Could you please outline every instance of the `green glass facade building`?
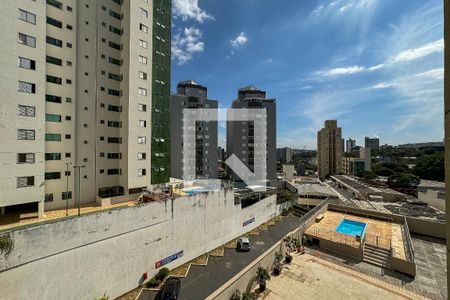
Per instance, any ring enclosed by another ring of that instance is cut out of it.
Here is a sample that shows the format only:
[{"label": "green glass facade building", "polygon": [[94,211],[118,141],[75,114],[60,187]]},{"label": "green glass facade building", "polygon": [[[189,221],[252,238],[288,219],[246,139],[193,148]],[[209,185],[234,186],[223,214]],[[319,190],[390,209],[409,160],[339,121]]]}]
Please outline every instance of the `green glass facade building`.
[{"label": "green glass facade building", "polygon": [[152,184],[156,184],[168,182],[170,177],[170,87],[171,47],[171,0],[153,0],[153,67],[152,71],[153,75],[152,88],[152,133],[151,150],[152,154],[151,161],[151,178]]}]

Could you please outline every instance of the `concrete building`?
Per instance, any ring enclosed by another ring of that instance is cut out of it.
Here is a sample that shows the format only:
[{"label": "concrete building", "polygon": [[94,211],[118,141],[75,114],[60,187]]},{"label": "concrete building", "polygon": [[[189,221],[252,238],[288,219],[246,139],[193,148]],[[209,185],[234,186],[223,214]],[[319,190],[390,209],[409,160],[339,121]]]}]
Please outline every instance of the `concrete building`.
[{"label": "concrete building", "polygon": [[[192,80],[180,82],[177,87],[177,94],[171,96],[170,111],[171,135],[171,174],[172,178],[183,179],[183,109],[218,109],[218,101],[208,99],[206,87],[200,85]],[[195,130],[196,138],[196,149],[195,166],[196,177],[200,179],[206,179],[208,178],[217,179],[217,166],[218,158],[217,154],[218,144],[218,125],[217,121],[197,121]]]},{"label": "concrete building", "polygon": [[345,153],[345,140],[343,137],[341,140],[341,152],[342,154]]},{"label": "concrete building", "polygon": [[349,138],[346,142],[346,152],[350,152],[353,151],[353,148],[356,147],[356,140]]},{"label": "concrete building", "polygon": [[284,175],[284,179],[288,181],[292,181],[294,177],[294,175],[296,175],[295,169],[294,165],[288,164],[283,164],[282,167],[282,171]]},{"label": "concrete building", "polygon": [[[276,180],[276,100],[272,98],[266,98],[266,92],[258,89],[252,86],[250,86],[239,89],[237,99],[232,102],[232,109],[265,109],[267,118],[266,125],[266,160],[267,164],[266,175],[266,180]],[[227,148],[226,152],[227,158],[234,154],[253,172],[255,167],[254,162],[255,151],[254,138],[254,122],[227,121]],[[236,181],[240,181],[240,177],[228,168],[227,173],[229,178]]]},{"label": "concrete building", "polygon": [[341,173],[354,176],[362,177],[366,171],[371,171],[371,149],[363,147],[359,151],[359,158],[349,157],[343,157],[342,160]]},{"label": "concrete building", "polygon": [[365,147],[367,148],[371,148],[373,150],[378,150],[380,146],[379,138],[375,137],[371,138],[367,137],[365,137]]},{"label": "concrete building", "polygon": [[422,180],[417,188],[418,196],[418,200],[425,202],[434,207],[442,211],[445,211],[445,199],[446,195],[445,190],[445,183],[441,182],[425,180]]},{"label": "concrete building", "polygon": [[341,142],[342,144],[342,129],[339,127],[337,127],[337,120],[326,120],[324,127],[318,132],[317,137],[317,158],[318,174],[320,179],[324,179],[330,175],[339,174],[341,169],[342,147]]},{"label": "concrete building", "polygon": [[134,194],[154,183],[166,182],[169,178],[169,121],[171,25],[171,2],[162,0],[148,1],[53,0],[43,1],[1,1],[1,8],[0,65],[4,76],[0,78],[0,135],[2,139],[0,150],[0,179],[2,196],[0,203],[2,212],[24,208],[42,214],[44,210],[65,207],[67,197],[71,206],[77,197],[79,173],[73,170],[73,165],[84,166],[81,171],[81,202],[91,202],[103,198]]},{"label": "concrete building", "polygon": [[218,160],[223,162],[224,161],[226,160],[226,156],[225,149],[221,147],[218,147]]},{"label": "concrete building", "polygon": [[277,153],[277,160],[278,162],[287,163],[291,163],[292,161],[292,149],[287,147],[283,147],[285,148],[278,148],[276,149]]}]

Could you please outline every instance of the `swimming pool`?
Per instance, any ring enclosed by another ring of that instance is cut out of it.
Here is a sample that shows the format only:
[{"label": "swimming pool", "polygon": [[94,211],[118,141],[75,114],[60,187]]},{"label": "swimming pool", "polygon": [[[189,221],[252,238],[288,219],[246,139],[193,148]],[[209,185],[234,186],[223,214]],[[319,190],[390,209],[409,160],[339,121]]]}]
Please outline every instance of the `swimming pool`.
[{"label": "swimming pool", "polygon": [[368,224],[364,223],[346,219],[343,219],[339,224],[336,229],[337,232],[353,236],[358,236],[363,237],[365,232],[366,226]]}]

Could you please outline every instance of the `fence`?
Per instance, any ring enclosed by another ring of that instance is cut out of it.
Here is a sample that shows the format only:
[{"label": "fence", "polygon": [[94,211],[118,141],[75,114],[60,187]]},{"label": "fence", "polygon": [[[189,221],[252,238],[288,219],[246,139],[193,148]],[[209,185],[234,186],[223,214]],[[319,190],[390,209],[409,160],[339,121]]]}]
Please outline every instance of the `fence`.
[{"label": "fence", "polygon": [[367,244],[378,247],[379,248],[383,248],[389,250],[393,249],[392,248],[392,246],[391,239],[380,236],[369,234],[366,233],[364,237],[364,244]]},{"label": "fence", "polygon": [[414,262],[414,249],[411,238],[407,220],[405,216],[403,216],[404,220],[404,226],[403,228],[405,232],[406,247],[405,251],[407,260],[410,261]]}]

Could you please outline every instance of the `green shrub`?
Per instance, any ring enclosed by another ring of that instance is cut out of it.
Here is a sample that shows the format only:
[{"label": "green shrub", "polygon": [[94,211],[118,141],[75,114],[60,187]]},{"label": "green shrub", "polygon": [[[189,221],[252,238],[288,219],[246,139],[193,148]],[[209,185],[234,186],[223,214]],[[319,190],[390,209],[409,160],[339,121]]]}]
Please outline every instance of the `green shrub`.
[{"label": "green shrub", "polygon": [[169,273],[169,269],[167,268],[163,268],[158,271],[158,272],[155,276],[155,278],[160,279],[158,280],[162,281],[167,277]]},{"label": "green shrub", "polygon": [[151,278],[147,284],[147,287],[150,288],[158,287],[160,285],[161,281],[161,280],[155,277]]},{"label": "green shrub", "polygon": [[253,292],[245,292],[242,297],[242,300],[256,300],[257,298],[256,294]]},{"label": "green shrub", "polygon": [[232,295],[231,294],[230,300],[241,300],[241,294],[239,290],[235,290]]}]

